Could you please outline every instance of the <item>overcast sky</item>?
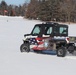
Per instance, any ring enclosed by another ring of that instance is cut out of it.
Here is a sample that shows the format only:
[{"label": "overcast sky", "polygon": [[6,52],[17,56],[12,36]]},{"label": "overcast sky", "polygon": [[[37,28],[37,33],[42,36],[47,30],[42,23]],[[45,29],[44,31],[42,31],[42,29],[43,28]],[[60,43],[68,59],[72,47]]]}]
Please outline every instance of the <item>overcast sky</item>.
[{"label": "overcast sky", "polygon": [[[3,0],[9,5],[10,4],[19,5],[24,3],[25,2],[29,2],[31,0]],[[2,0],[0,0],[1,3]]]}]

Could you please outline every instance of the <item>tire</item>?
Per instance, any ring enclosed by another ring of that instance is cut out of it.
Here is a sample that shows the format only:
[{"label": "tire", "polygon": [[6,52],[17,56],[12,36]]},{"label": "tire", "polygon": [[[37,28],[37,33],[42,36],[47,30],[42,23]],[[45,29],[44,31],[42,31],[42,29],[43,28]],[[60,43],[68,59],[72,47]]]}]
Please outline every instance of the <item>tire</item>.
[{"label": "tire", "polygon": [[20,51],[23,52],[30,52],[30,48],[28,43],[24,44],[23,43],[20,47]]},{"label": "tire", "polygon": [[66,49],[63,47],[59,47],[61,48],[57,49],[57,56],[60,57],[65,57],[66,53]]}]

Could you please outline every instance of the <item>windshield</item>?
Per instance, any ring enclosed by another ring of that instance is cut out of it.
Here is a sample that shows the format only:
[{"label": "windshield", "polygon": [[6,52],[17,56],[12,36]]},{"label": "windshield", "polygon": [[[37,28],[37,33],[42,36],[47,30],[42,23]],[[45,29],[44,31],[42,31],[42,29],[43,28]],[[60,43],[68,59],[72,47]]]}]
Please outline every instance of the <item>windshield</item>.
[{"label": "windshield", "polygon": [[40,26],[35,26],[32,32],[32,34],[37,34],[37,36],[40,32]]}]

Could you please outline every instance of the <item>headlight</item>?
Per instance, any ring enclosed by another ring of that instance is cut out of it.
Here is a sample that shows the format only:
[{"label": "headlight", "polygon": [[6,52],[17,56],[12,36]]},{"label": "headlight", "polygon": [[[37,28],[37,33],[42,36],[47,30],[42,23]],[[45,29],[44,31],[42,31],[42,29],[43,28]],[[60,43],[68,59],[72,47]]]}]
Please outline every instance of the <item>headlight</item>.
[{"label": "headlight", "polygon": [[25,41],[26,39],[27,38],[22,39]]}]

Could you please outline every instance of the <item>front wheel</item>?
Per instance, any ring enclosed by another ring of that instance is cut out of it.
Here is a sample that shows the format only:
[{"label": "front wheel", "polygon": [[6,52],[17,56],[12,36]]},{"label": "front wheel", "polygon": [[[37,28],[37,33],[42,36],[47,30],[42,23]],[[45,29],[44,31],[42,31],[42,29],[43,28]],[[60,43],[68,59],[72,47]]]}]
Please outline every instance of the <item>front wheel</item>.
[{"label": "front wheel", "polygon": [[57,49],[57,56],[60,57],[65,57],[66,53],[66,51],[65,47],[59,47],[61,48]]},{"label": "front wheel", "polygon": [[29,44],[27,42],[26,44],[22,44],[20,47],[20,51],[23,52],[29,52],[30,50]]}]

